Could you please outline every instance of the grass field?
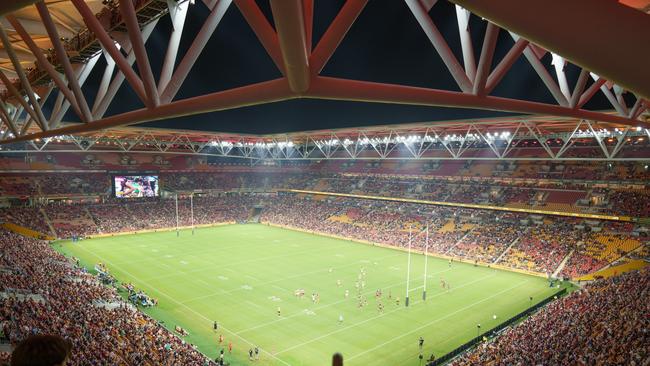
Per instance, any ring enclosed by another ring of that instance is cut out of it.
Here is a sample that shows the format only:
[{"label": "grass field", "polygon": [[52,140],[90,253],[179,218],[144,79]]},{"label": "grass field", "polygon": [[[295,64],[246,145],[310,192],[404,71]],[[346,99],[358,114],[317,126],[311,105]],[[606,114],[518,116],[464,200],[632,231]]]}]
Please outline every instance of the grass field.
[{"label": "grass field", "polygon": [[[413,255],[411,270],[411,307],[404,307],[407,254],[401,251],[367,245],[257,224],[247,224],[198,229],[193,237],[190,231],[182,231],[179,238],[174,231],[90,239],[79,243],[59,242],[53,246],[67,255],[77,256],[89,269],[101,260],[118,280],[131,282],[159,300],[159,306],[144,310],[170,328],[179,325],[191,332],[186,339],[212,358],[218,354],[218,333],[234,344],[234,351],[226,358],[233,365],[249,365],[247,350],[257,344],[262,351],[260,365],[326,365],[335,351],[344,354],[345,365],[418,365],[418,337],[425,337],[424,355],[442,356],[477,335],[477,323],[483,332],[530,306],[530,295],[535,303],[557,292],[542,278],[459,263],[448,264],[446,260],[430,258],[428,263],[427,300],[422,300],[424,256]],[[368,298],[368,306],[359,308],[354,284],[362,267],[367,271],[363,295]],[[380,314],[374,295],[377,289],[383,289],[385,310]],[[293,295],[298,288],[306,289],[306,296],[300,300]],[[444,291],[440,286],[441,277],[450,283],[451,291]],[[320,294],[320,302],[313,305],[310,294],[315,291]],[[219,321],[220,329],[216,334],[212,329],[213,320]],[[401,304],[396,306],[395,296],[400,296]],[[349,299],[344,296],[345,288],[350,290]],[[342,324],[338,323],[339,314],[345,318]],[[281,307],[281,316],[277,315],[277,307]],[[390,289],[392,300],[386,299]]]}]

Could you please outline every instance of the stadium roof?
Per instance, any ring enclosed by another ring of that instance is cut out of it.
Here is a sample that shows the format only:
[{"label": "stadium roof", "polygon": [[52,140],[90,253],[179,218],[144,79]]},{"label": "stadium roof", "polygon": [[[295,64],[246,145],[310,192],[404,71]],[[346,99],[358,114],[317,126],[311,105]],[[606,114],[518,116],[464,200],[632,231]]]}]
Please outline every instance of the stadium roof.
[{"label": "stadium roof", "polygon": [[[520,12],[515,1],[493,1],[487,9],[470,0],[445,1],[425,0],[387,1],[237,0],[169,1],[151,0],[119,1],[56,0],[30,5],[33,1],[19,1],[19,8],[1,19],[3,28],[0,64],[4,84],[1,136],[8,142],[105,129],[140,123],[147,127],[246,134],[265,134],[405,123],[503,117],[526,114],[546,116],[534,121],[551,121],[569,130],[580,120],[609,122],[611,128],[625,125],[648,127],[644,113],[650,78],[647,66],[636,68],[650,57],[648,47],[635,47],[650,36],[649,0],[626,0],[619,3],[577,1],[562,14],[546,2],[528,2],[527,6],[546,8]],[[592,32],[600,20],[612,25],[606,34]],[[523,26],[515,20],[524,13],[536,16]],[[461,6],[475,10],[494,24],[470,13]],[[5,3],[0,12],[11,11]],[[592,56],[594,47],[601,57]],[[570,58],[584,67],[566,61]]]}]

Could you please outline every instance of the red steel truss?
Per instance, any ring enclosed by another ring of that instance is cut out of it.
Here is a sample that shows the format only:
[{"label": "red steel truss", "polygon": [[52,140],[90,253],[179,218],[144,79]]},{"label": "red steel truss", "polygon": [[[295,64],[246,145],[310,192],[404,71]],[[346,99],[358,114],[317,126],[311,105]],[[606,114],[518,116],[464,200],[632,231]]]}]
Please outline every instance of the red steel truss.
[{"label": "red steel truss", "polygon": [[[160,10],[161,15],[142,21],[140,15],[161,0],[120,0],[118,6],[107,10],[111,21],[108,26],[81,0],[70,0],[87,26],[84,45],[93,44],[102,50],[77,63],[64,48],[45,3],[41,1],[35,4],[55,53],[45,58],[22,25],[24,21],[10,14],[6,17],[16,34],[36,56],[41,77],[39,84],[33,86],[17,57],[5,26],[0,24],[0,35],[19,81],[14,83],[0,68],[0,77],[7,90],[0,99],[1,144],[63,135],[80,134],[150,121],[300,98],[306,98],[470,108],[573,118],[593,122],[603,122],[633,128],[649,128],[650,124],[644,114],[650,103],[640,95],[648,95],[646,87],[650,85],[647,66],[637,74],[641,87],[622,75],[565,48],[572,38],[561,41],[539,36],[536,27],[526,31],[520,23],[484,10],[481,2],[457,0],[458,4],[467,4],[489,19],[499,19],[487,24],[480,54],[475,56],[469,26],[470,11],[455,4],[460,37],[463,60],[457,59],[429,13],[436,0],[405,0],[406,4],[443,61],[446,69],[457,83],[457,90],[445,90],[353,80],[320,76],[321,71],[366,5],[367,0],[348,0],[319,41],[312,49],[313,0],[270,0],[274,25],[270,24],[254,0],[203,0],[211,12],[185,55],[177,54],[189,1],[167,1],[168,8]],[[218,31],[219,22],[233,1],[281,73],[283,78],[185,99],[176,99],[177,93],[212,34]],[[499,97],[490,94],[519,57],[525,57],[556,102],[544,103],[521,99]],[[174,25],[159,81],[154,80],[144,44],[157,24],[157,18],[169,14]],[[106,117],[105,113],[120,86],[125,80],[144,104],[144,108]],[[107,63],[94,106],[88,105],[80,88],[100,57],[104,57]],[[552,52],[552,68],[542,58],[550,49],[565,50],[567,56],[584,66],[593,65],[593,70],[584,68],[575,82],[570,82],[563,69],[568,62],[563,52]],[[508,32],[515,42],[509,52],[492,67],[499,32]],[[612,112],[587,110],[582,107],[598,92],[604,94],[612,105]],[[646,20],[637,21],[638,14],[629,15],[628,10],[617,9],[617,14],[635,21],[636,32],[647,37],[650,33],[649,16],[639,12]],[[45,117],[41,107],[54,88],[57,100],[51,115]],[[61,119],[70,106],[83,123],[61,125]],[[626,104],[625,92],[631,94],[632,105]],[[513,25],[509,31],[496,24]],[[619,75],[626,88],[616,84]],[[586,89],[589,77],[595,81]],[[137,74],[132,65],[136,60],[138,67]],[[611,75],[610,81],[601,75]]]}]

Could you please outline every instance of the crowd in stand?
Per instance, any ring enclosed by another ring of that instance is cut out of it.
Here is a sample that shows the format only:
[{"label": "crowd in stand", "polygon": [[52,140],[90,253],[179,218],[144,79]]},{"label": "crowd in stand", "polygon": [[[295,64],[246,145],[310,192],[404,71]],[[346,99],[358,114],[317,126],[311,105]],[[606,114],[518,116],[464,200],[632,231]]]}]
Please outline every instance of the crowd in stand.
[{"label": "crowd in stand", "polygon": [[[455,208],[414,204],[353,199],[312,199],[293,196],[285,196],[265,206],[261,221],[270,223],[393,246],[407,247],[409,239],[409,231],[413,232],[412,247],[424,251],[424,235],[418,233],[429,226],[429,251],[462,259],[490,264],[497,264],[551,275],[559,266],[572,249],[573,253],[560,274],[570,277],[577,277],[602,268],[609,263],[593,255],[594,246],[599,243],[593,238],[599,234],[585,231],[579,221],[550,217],[536,224],[524,214],[496,214],[492,211]],[[631,226],[613,227],[607,225],[602,229],[609,230],[624,239],[632,239]],[[602,251],[609,250],[602,244],[598,249]],[[642,237],[633,239],[643,241]],[[348,215],[353,209],[354,215]],[[625,255],[621,251],[618,256]]]},{"label": "crowd in stand", "polygon": [[[81,237],[94,234],[104,234],[168,228],[176,226],[176,207],[175,200],[146,199],[130,201],[117,200],[100,204],[91,204],[68,206],[55,206],[58,213],[67,215],[70,221],[86,222],[90,219],[90,223],[71,228],[68,224],[60,233],[57,228],[58,236],[68,238],[74,235]],[[190,203],[190,199],[186,197],[179,199],[178,210],[179,226],[190,226],[192,222],[192,211],[194,225],[244,221],[248,216],[248,211],[253,205],[251,200],[248,196],[232,195],[198,197],[193,197],[193,211]]]},{"label": "crowd in stand", "polygon": [[[280,194],[279,198],[269,198],[263,194],[224,194],[217,196],[194,196],[192,210],[189,197],[183,195],[178,201],[178,226],[191,226],[193,210],[194,225],[247,221],[256,205],[262,207],[261,221],[394,246],[406,246],[412,233],[412,247],[424,251],[424,227],[429,227],[429,251],[454,257],[490,264],[497,264],[542,273],[553,274],[568,253],[573,252],[560,274],[573,278],[596,271],[633,248],[622,248],[617,252],[617,243],[607,245],[596,239],[598,233],[585,231],[585,223],[575,219],[547,217],[541,222],[524,213],[497,213],[493,211],[397,202],[287,194]],[[176,226],[176,205],[174,199],[145,199],[141,200],[114,200],[103,203],[46,206],[39,208],[26,207],[0,211],[1,218],[48,235],[52,232],[45,220],[43,213],[47,214],[58,238],[82,237],[90,235],[172,228]],[[596,222],[598,229],[621,241],[630,240],[647,241],[641,237],[632,238],[634,225],[613,225]],[[597,253],[610,251],[610,258],[603,258]]]},{"label": "crowd in stand", "polygon": [[506,331],[492,341],[482,344],[452,363],[453,366],[490,365],[647,365],[650,355],[650,333],[648,329],[650,325],[650,270],[645,269],[598,281],[587,285],[582,289],[545,307],[519,325]]},{"label": "crowd in stand", "polygon": [[[262,194],[227,194],[216,196],[196,196],[193,200],[194,225],[243,221],[249,218],[254,207],[263,207],[261,221],[280,225],[392,246],[404,247],[410,244],[417,250],[424,250],[425,240],[424,229],[429,228],[429,251],[465,260],[501,265],[551,274],[569,252],[573,252],[561,274],[573,277],[592,272],[607,264],[606,256],[595,256],[592,250],[612,250],[595,239],[595,234],[630,238],[635,225],[598,223],[599,234],[583,229],[587,224],[584,220],[549,217],[539,220],[527,214],[408,203],[281,193],[275,197]],[[0,299],[0,327],[13,344],[32,334],[54,332],[72,341],[75,351],[69,365],[110,364],[200,365],[213,364],[192,347],[131,306],[126,305],[112,288],[103,285],[42,242],[0,230],[0,292],[13,294]],[[572,364],[642,364],[648,357],[649,334],[638,331],[648,327],[650,270],[591,284],[583,290],[548,306],[519,326],[455,361],[455,365]],[[43,212],[62,222],[93,223],[67,227],[54,225],[60,237],[174,227],[176,220],[176,204],[174,199],[144,199],[140,200],[115,200],[104,203],[50,206],[39,208],[23,207],[0,211],[4,219],[37,230],[49,231]],[[181,195],[178,206],[179,226],[190,226],[190,199]],[[391,192],[403,189],[401,185],[390,185]],[[611,257],[627,254],[614,251]],[[368,185],[377,187],[377,180]]]},{"label": "crowd in stand", "polygon": [[[0,273],[0,291],[8,295],[0,298],[0,327],[13,345],[34,334],[58,334],[72,342],[74,350],[66,365],[214,365],[211,361],[185,342],[133,307],[125,304],[114,289],[100,284],[96,279],[56,252],[45,242],[26,238],[4,231],[0,231],[0,264],[4,270]],[[116,304],[111,307],[104,304]]]},{"label": "crowd in stand", "polygon": [[[637,164],[630,165],[620,164],[609,170],[606,165],[580,164],[558,164],[542,169],[538,166],[521,162],[522,168],[512,172],[514,178],[555,179],[551,181],[530,181],[504,179],[501,174],[495,181],[489,175],[478,178],[471,174],[473,163],[464,164],[467,175],[463,178],[457,175],[449,176],[428,171],[425,175],[411,175],[399,176],[399,172],[386,171],[380,176],[381,164],[376,168],[363,167],[359,171],[343,173],[346,169],[326,169],[315,164],[307,167],[301,173],[290,169],[285,172],[257,172],[253,170],[237,172],[202,172],[160,173],[161,189],[184,192],[199,190],[229,191],[248,190],[269,190],[287,188],[410,198],[461,203],[472,203],[503,206],[521,205],[550,206],[557,202],[571,207],[571,211],[623,215],[638,217],[650,217],[650,209],[645,203],[649,194],[646,188],[631,190],[607,187],[594,189],[588,181],[594,179],[613,180],[622,178],[637,179],[650,179],[650,172]],[[27,181],[21,175],[0,175],[0,192],[5,191],[13,195],[26,196],[42,195],[47,196],[88,194],[105,195],[111,190],[110,175],[102,173],[58,173],[54,174],[32,174]],[[538,173],[528,174],[528,169]],[[598,196],[598,200],[592,200],[594,195]],[[400,170],[397,166],[390,168]]]},{"label": "crowd in stand", "polygon": [[44,234],[49,234],[51,231],[44,217],[41,213],[39,207],[11,207],[0,209],[0,222],[8,222],[32,229]]}]

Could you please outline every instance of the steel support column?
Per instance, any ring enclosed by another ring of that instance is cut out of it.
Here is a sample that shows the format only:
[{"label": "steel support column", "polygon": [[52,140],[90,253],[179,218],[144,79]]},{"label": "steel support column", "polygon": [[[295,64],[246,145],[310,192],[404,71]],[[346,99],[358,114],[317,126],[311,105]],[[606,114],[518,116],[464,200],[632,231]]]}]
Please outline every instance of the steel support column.
[{"label": "steel support column", "polygon": [[458,61],[440,32],[429,15],[422,3],[418,0],[405,0],[408,6],[423,30],[447,67],[452,76],[460,88],[464,92],[472,92],[472,84],[465,71]]},{"label": "steel support column", "polygon": [[[125,79],[125,75],[119,69],[116,74],[102,98],[98,103],[96,108],[93,106],[93,116],[97,119],[103,117]],[[146,25],[142,31],[144,42],[148,39],[157,24],[158,20],[156,20]],[[127,51],[127,56],[126,60],[130,68],[135,61],[135,56],[130,43],[123,46],[124,50]],[[111,55],[107,55],[107,63]]]},{"label": "steel support column", "polygon": [[291,90],[296,93],[304,93],[309,87],[310,82],[309,59],[309,55],[307,49],[307,43],[305,31],[304,14],[301,0],[270,0],[271,7],[278,36],[280,47],[282,52],[287,79]]},{"label": "steel support column", "polygon": [[529,43],[526,39],[520,38],[515,43],[508,52],[498,64],[490,74],[487,81],[485,89],[485,94],[490,94],[492,91],[499,83],[512,66],[520,56]]},{"label": "steel support column", "polygon": [[[0,71],[0,79],[7,89],[24,109],[34,120],[38,121],[38,117],[35,112],[35,110],[30,107],[28,103],[4,73],[4,72]],[[45,129],[41,127],[42,130],[45,131]]]},{"label": "steel support column", "polygon": [[461,40],[461,46],[463,57],[463,62],[466,73],[470,80],[475,79],[476,73],[476,63],[474,55],[474,52],[471,35],[469,27],[469,21],[471,14],[470,12],[457,5],[455,7],[459,32]]},{"label": "steel support column", "polygon": [[[172,19],[172,29],[160,76],[158,82],[158,91],[161,92],[164,90],[171,78],[176,59],[181,38],[188,9],[189,2],[182,2],[177,4],[175,1],[168,0],[168,5],[170,8],[170,15]],[[175,7],[175,11],[171,11],[173,6]]]},{"label": "steel support column", "polygon": [[278,37],[275,31],[255,2],[255,0],[233,0],[241,13],[271,58],[281,74],[286,75],[282,53],[279,44]]},{"label": "steel support column", "polygon": [[569,106],[574,109],[577,105],[580,97],[585,87],[589,77],[589,73],[586,69],[582,69],[570,98]]},{"label": "steel support column", "polygon": [[[49,97],[51,93],[54,88],[54,85],[50,85],[52,86],[49,86],[46,92],[41,98],[40,102],[36,102],[39,103],[39,108],[42,108]],[[21,134],[22,135],[26,133],[28,129],[34,120],[26,116],[26,120],[21,129],[20,135]]]},{"label": "steel support column", "polygon": [[[98,118],[95,114],[101,102],[104,98],[108,90],[115,67],[115,63],[108,53],[103,49],[103,54],[106,61],[106,66],[103,73],[101,81],[98,87],[92,109],[93,117]],[[127,56],[127,62],[130,60]]]},{"label": "steel support column", "polygon": [[[90,59],[84,64],[77,64],[79,69],[74,71],[74,77],[78,79],[80,86],[83,86],[89,75],[92,70],[96,64],[100,56],[99,53]],[[70,102],[67,100],[63,100],[59,109],[51,115],[50,122],[52,126],[58,127],[62,119],[70,106]]]},{"label": "steel support column", "polygon": [[485,87],[490,70],[500,28],[490,22],[488,22],[480,57],[479,63],[473,85],[473,94],[478,95],[485,95]]},{"label": "steel support column", "polygon": [[120,11],[126,25],[129,38],[136,57],[137,64],[140,76],[141,76],[148,99],[148,106],[154,107],[160,104],[160,99],[149,61],[136,13],[132,0],[120,0]]},{"label": "steel support column", "polygon": [[175,71],[172,76],[164,91],[160,97],[160,103],[165,104],[171,102],[178,92],[181,86],[212,35],[220,22],[232,1],[233,0],[219,0],[208,17]]},{"label": "steel support column", "polygon": [[37,59],[38,66],[48,73],[48,74],[64,96],[69,100],[76,114],[83,120],[87,121],[79,108],[76,100],[73,94],[54,67],[47,59],[39,47],[35,43],[31,37],[16,18],[10,15],[7,18],[11,24]]},{"label": "steel support column", "polygon": [[[44,131],[48,130],[47,122],[37,102],[31,85],[19,61],[12,44],[3,26],[0,24],[0,38],[9,57],[20,80],[22,88],[23,88],[32,107],[35,115],[35,119],[40,128]],[[11,91],[16,97],[22,99],[20,92],[14,88],[15,92]],[[3,73],[3,83],[9,84],[11,83],[7,80]],[[30,108],[24,105],[24,106],[28,111]],[[5,86],[9,89],[9,85]]]},{"label": "steel support column", "polygon": [[319,41],[316,47],[312,53],[309,61],[312,74],[319,74],[338,46],[354,22],[367,4],[368,0],[348,0],[344,5]]},{"label": "steel support column", "polygon": [[71,0],[81,15],[86,25],[95,35],[103,47],[111,56],[128,81],[136,94],[139,98],[146,106],[151,106],[144,89],[143,83],[117,48],[113,40],[106,31],[90,8],[85,4],[84,0]]},{"label": "steel support column", "polygon": [[78,82],[74,76],[74,72],[65,49],[60,39],[56,27],[44,2],[36,2],[36,7],[47,31],[59,61],[60,61],[71,89],[75,97],[78,108],[81,113],[79,116],[85,122],[91,121],[92,117],[88,105]]}]

